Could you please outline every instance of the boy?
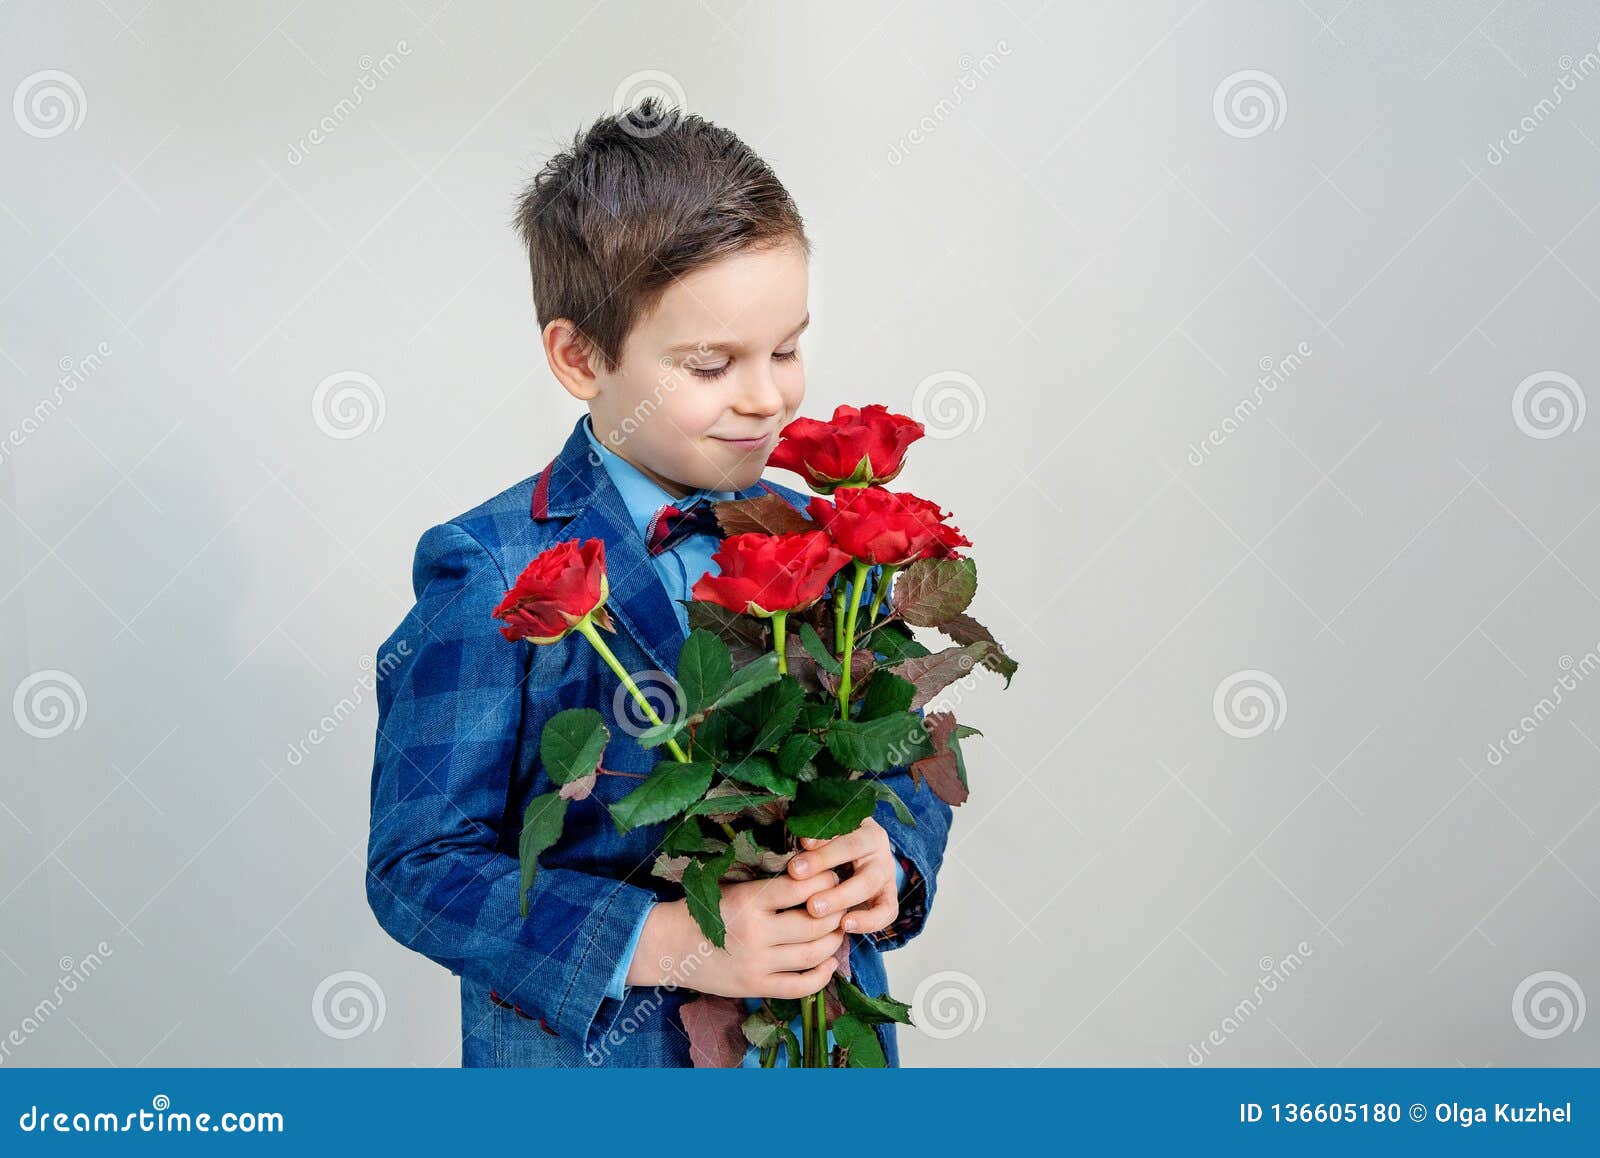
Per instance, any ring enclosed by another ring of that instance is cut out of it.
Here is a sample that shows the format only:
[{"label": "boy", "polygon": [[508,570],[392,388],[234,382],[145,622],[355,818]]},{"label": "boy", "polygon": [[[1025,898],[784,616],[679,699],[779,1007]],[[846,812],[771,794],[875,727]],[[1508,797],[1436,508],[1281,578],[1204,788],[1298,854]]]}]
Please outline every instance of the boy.
[{"label": "boy", "polygon": [[[407,655],[381,682],[367,878],[368,903],[391,936],[461,976],[463,1066],[688,1066],[692,1060],[679,1009],[703,992],[746,999],[802,996],[822,988],[847,951],[852,979],[872,996],[888,990],[881,954],[914,938],[926,922],[948,833],[951,808],[900,770],[884,778],[914,811],[916,826],[901,825],[884,803],[855,832],[805,844],[780,877],[723,886],[726,949],[705,943],[677,885],[650,874],[665,824],[616,833],[607,809],[651,771],[660,753],[640,747],[626,693],[589,647],[509,644],[489,613],[532,556],[563,538],[605,541],[615,655],[641,685],[667,686],[688,627],[683,601],[719,543],[709,503],[775,490],[799,507],[805,496],[760,480],[767,457],[805,395],[799,337],[806,327],[809,242],[795,204],[769,167],[728,130],[648,106],[598,121],[537,175],[518,206],[545,356],[558,381],[589,410],[545,469],[421,537],[412,572],[417,603],[379,653]],[[561,841],[543,854],[525,920],[519,913],[518,831],[527,799],[553,788],[539,765],[539,735],[551,714],[582,705],[602,711],[612,735],[598,784],[588,798],[570,802]],[[877,1027],[890,1065],[899,1065],[894,1025]]]}]

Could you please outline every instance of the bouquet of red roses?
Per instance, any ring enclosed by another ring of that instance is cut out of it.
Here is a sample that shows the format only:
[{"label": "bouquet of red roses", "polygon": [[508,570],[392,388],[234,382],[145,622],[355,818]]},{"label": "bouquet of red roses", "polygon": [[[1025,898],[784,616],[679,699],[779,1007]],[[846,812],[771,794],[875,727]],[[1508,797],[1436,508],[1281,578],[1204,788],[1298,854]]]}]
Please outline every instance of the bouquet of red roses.
[{"label": "bouquet of red roses", "polygon": [[[829,422],[798,418],[785,427],[768,465],[796,471],[818,495],[802,513],[776,494],[716,505],[726,537],[714,558],[720,569],[695,583],[689,608],[691,631],[678,656],[679,711],[665,720],[605,644],[607,586],[601,540],[559,542],[532,561],[494,612],[507,638],[548,646],[577,631],[595,648],[653,723],[638,739],[671,755],[610,810],[620,832],[651,823],[667,826],[654,873],[681,885],[690,911],[711,945],[726,946],[719,884],[780,875],[805,838],[821,840],[856,830],[883,800],[904,824],[916,823],[905,803],[879,776],[906,767],[916,787],[957,806],[969,795],[961,740],[976,733],[947,711],[922,712],[940,692],[981,664],[1010,680],[1017,667],[988,630],[965,612],[977,590],[976,564],[957,550],[971,545],[934,502],[884,487],[900,473],[907,448],[924,434],[922,424],[876,405],[838,408]],[[791,1066],[885,1066],[874,1023],[910,1023],[909,1007],[885,994],[867,995],[841,970],[815,995],[795,1000],[769,999],[746,1017],[741,1004],[710,1018],[691,1007],[735,1000],[706,994],[683,1008],[690,1037],[736,1013],[766,1067],[786,1048]],[[525,812],[520,843],[524,905],[542,853],[559,839],[568,801],[588,795],[610,734],[599,711],[582,707],[553,715],[541,736],[541,761],[558,790],[532,799]],[[936,628],[952,642],[933,652],[915,639],[913,627]],[[694,1056],[738,1064],[737,1052],[695,1041]],[[789,1028],[798,1013],[804,1042]]]}]

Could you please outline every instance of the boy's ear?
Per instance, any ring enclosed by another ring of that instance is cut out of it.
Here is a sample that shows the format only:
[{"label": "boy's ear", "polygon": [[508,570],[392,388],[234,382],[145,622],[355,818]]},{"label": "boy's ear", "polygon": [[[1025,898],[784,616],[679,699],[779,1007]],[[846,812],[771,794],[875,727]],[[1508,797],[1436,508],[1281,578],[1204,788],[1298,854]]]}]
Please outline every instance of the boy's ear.
[{"label": "boy's ear", "polygon": [[595,370],[597,354],[588,340],[570,319],[556,318],[544,327],[541,337],[549,366],[565,390],[575,398],[585,402],[593,400],[599,393],[599,384]]}]

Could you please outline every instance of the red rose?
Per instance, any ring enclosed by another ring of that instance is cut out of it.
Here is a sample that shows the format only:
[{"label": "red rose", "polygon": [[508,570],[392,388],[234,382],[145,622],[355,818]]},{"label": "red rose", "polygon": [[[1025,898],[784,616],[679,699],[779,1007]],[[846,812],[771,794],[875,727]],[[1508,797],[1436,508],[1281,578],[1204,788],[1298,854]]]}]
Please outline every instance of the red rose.
[{"label": "red rose", "polygon": [[606,630],[613,630],[603,605],[608,596],[603,540],[593,538],[581,543],[575,539],[558,542],[533,559],[491,614],[507,623],[499,629],[508,640],[546,644],[558,641],[587,616]]},{"label": "red rose", "polygon": [[820,498],[811,499],[808,512],[842,550],[854,558],[872,564],[900,566],[920,558],[960,558],[955,548],[972,545],[957,529],[943,521],[950,516],[932,502],[904,492],[892,492],[878,487],[839,489],[832,503]]},{"label": "red rose", "polygon": [[780,432],[782,438],[767,462],[770,466],[791,470],[805,477],[812,490],[828,495],[841,485],[861,486],[889,482],[901,472],[907,447],[925,434],[923,425],[906,416],[890,413],[884,405],[875,404],[859,409],[841,404],[829,422],[797,417]]},{"label": "red rose", "polygon": [[694,584],[691,592],[693,599],[716,604],[735,612],[764,616],[809,607],[821,597],[830,578],[851,560],[821,530],[777,535],[748,532],[727,537],[713,556],[721,573],[707,573]]}]

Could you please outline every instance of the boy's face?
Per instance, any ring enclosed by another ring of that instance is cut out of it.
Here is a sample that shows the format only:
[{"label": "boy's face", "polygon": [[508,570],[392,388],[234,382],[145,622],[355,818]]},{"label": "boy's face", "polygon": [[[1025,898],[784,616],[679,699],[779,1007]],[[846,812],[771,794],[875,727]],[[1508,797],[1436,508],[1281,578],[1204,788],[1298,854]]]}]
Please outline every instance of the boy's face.
[{"label": "boy's face", "polygon": [[808,321],[808,261],[797,242],[760,249],[748,249],[695,270],[669,287],[653,312],[639,320],[627,337],[616,371],[595,370],[588,401],[597,438],[679,498],[695,489],[739,490],[756,483],[784,425],[795,415],[804,398],[804,371],[798,340]]}]

